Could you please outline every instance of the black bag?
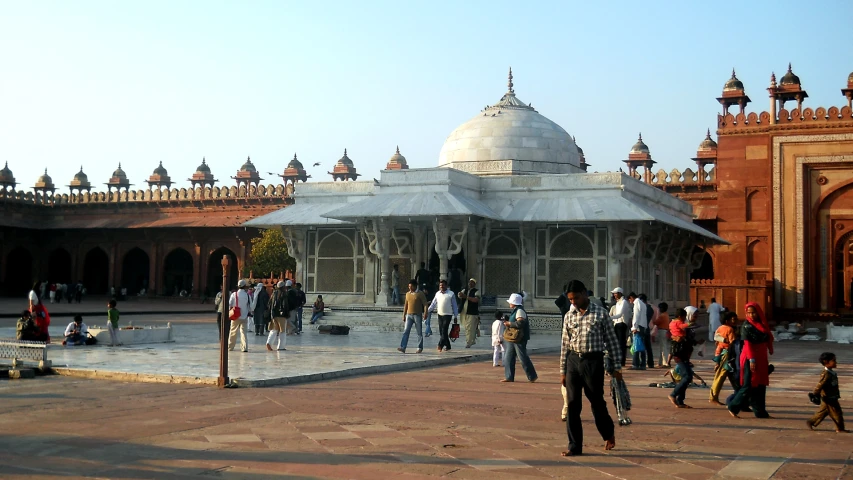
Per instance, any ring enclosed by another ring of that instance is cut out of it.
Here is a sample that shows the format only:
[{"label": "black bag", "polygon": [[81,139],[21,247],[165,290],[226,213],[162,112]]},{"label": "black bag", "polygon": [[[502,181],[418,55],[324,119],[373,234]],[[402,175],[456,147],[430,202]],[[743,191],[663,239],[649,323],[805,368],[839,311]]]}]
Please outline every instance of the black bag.
[{"label": "black bag", "polygon": [[97,339],[89,333],[87,333],[88,336],[85,341],[85,344],[88,346],[97,344]]},{"label": "black bag", "polygon": [[321,334],[342,335],[348,335],[350,328],[349,326],[335,325],[320,325],[317,331]]}]

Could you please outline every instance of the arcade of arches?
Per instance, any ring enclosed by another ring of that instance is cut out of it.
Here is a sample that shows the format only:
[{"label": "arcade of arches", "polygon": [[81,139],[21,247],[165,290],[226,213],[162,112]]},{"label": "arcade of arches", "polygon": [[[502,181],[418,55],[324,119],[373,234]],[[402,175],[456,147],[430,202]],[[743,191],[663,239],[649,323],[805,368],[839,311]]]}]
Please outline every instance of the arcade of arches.
[{"label": "arcade of arches", "polygon": [[125,287],[129,295],[137,295],[144,291],[146,295],[175,295],[184,290],[192,296],[200,296],[206,288],[211,296],[218,290],[222,280],[221,260],[224,255],[230,259],[229,278],[234,280],[248,262],[250,239],[258,234],[256,229],[232,228],[207,228],[203,229],[149,229],[139,230],[65,231],[60,235],[42,235],[37,231],[20,230],[6,233],[0,257],[0,292],[5,295],[24,295],[35,281],[48,281],[52,283],[66,283],[81,280],[89,294],[106,294],[114,286],[117,291]]}]

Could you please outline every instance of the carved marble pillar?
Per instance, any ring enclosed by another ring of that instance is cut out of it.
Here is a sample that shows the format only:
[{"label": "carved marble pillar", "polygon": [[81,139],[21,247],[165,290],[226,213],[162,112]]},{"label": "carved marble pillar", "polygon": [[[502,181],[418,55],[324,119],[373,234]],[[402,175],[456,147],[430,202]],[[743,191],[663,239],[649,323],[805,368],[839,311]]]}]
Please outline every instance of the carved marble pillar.
[{"label": "carved marble pillar", "polygon": [[535,275],[536,254],[535,249],[535,241],[536,229],[531,225],[519,226],[520,252],[521,263],[519,267],[520,271],[519,288],[529,294],[530,302],[527,308],[535,308],[535,303],[534,296],[536,282]]},{"label": "carved marble pillar", "polygon": [[[617,287],[626,288],[623,284],[625,280],[622,275],[621,269],[623,261],[632,258],[637,260],[636,251],[639,240],[642,235],[642,224],[638,224],[636,233],[629,234],[620,226],[613,226],[609,227],[610,241],[609,249],[608,290],[609,291]],[[635,267],[635,271],[640,270]]]},{"label": "carved marble pillar", "polygon": [[490,239],[492,221],[483,219],[478,222],[477,227],[468,242],[475,247],[468,250],[473,253],[468,257],[474,257],[476,268],[476,278],[478,281],[478,287],[481,292],[488,292],[488,280],[485,276],[485,271],[484,260],[488,253],[488,246]]},{"label": "carved marble pillar", "polygon": [[368,240],[368,246],[370,253],[376,256],[379,262],[380,270],[380,290],[376,296],[376,306],[391,306],[391,300],[390,278],[391,274],[390,250],[391,232],[391,225],[386,221],[381,219],[369,221],[363,228],[363,232]]},{"label": "carved marble pillar", "polygon": [[412,261],[413,263],[411,271],[413,277],[420,268],[421,263],[427,261],[426,254],[426,249],[425,245],[426,241],[426,227],[419,225],[412,226],[413,252]]}]

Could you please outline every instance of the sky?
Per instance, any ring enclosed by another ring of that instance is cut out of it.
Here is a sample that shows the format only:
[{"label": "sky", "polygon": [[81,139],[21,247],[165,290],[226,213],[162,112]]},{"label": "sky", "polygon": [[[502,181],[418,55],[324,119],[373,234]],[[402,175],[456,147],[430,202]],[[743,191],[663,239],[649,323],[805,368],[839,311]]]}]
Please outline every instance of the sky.
[{"label": "sky", "polygon": [[80,1],[0,2],[0,162],[7,162],[21,187],[31,188],[45,168],[62,191],[81,166],[100,191],[119,163],[138,189],[161,161],[181,188],[204,157],[222,186],[250,156],[264,179],[276,180],[295,152],[315,181],[331,181],[328,173],[345,149],[364,179],[377,178],[397,145],[412,168],[437,166],[439,152],[448,134],[506,92],[507,69],[512,66],[516,95],[577,138],[593,171],[618,170],[640,131],[660,169],[696,167],[691,159],[708,128],[715,129],[721,91],[733,67],[753,101],[747,111],[767,111],[769,74],[783,75],[790,61],[809,94],[805,106],[843,106],[846,102],[840,92],[853,68],[849,21],[853,14],[853,2],[843,0],[807,3],[786,0],[739,2],[734,6],[719,2],[417,1],[164,1]]}]

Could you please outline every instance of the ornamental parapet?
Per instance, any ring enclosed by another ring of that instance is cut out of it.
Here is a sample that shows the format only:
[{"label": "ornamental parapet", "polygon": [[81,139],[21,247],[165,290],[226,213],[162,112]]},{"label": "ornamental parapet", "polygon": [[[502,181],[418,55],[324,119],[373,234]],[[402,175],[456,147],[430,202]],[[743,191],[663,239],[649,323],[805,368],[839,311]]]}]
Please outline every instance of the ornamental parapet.
[{"label": "ornamental parapet", "polygon": [[87,192],[67,194],[52,194],[45,195],[39,192],[6,190],[0,189],[0,202],[19,203],[27,203],[46,206],[80,204],[135,203],[153,203],[172,202],[185,203],[212,201],[245,200],[283,200],[288,199],[292,196],[294,189],[293,185],[243,185],[239,187],[235,186],[227,187],[207,187],[162,189],[101,192]]},{"label": "ornamental parapet", "polygon": [[790,111],[783,108],[779,110],[778,117],[775,124],[771,122],[771,113],[764,111],[759,114],[752,112],[748,114],[740,113],[736,115],[729,113],[724,115],[718,114],[718,135],[775,130],[791,130],[805,127],[814,128],[848,128],[853,126],[853,110],[850,106],[837,107],[833,106],[828,109],[821,107],[815,109],[806,108],[801,111],[796,108]]},{"label": "ornamental parapet", "polygon": [[[668,192],[682,192],[686,193],[697,192],[706,192],[716,191],[717,187],[716,176],[716,166],[711,166],[710,170],[686,168],[683,172],[673,168],[669,173],[661,169],[655,174],[651,176],[651,180],[650,185],[661,189]],[[635,173],[632,177],[640,181],[643,181],[642,175]]]}]

